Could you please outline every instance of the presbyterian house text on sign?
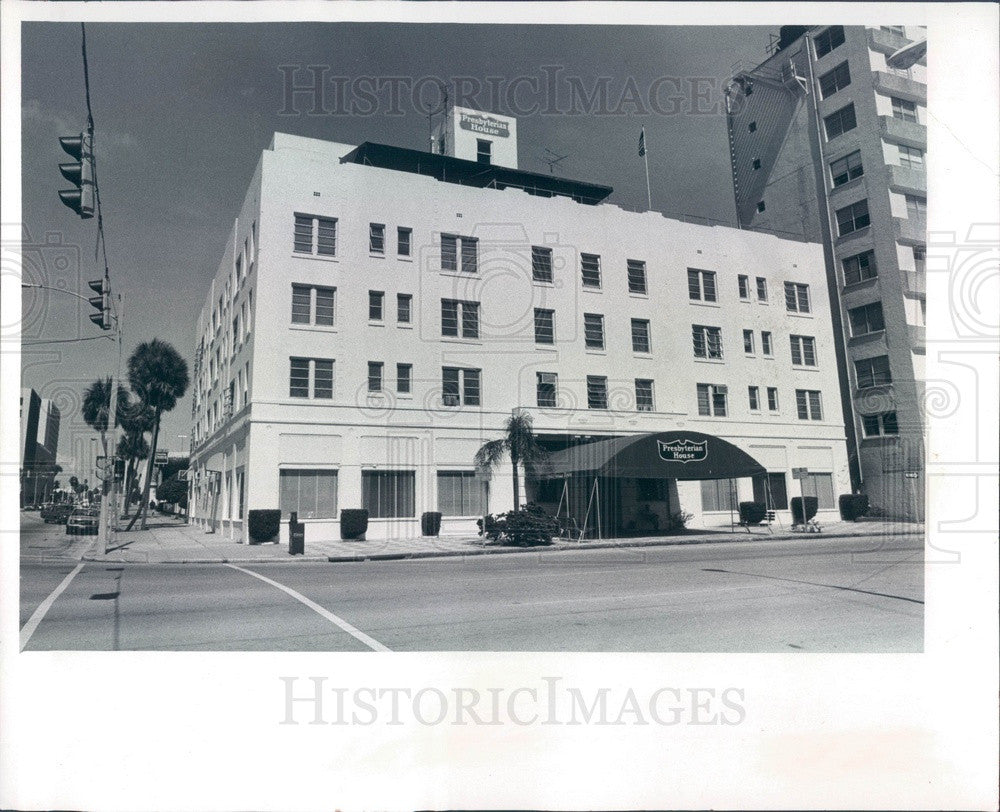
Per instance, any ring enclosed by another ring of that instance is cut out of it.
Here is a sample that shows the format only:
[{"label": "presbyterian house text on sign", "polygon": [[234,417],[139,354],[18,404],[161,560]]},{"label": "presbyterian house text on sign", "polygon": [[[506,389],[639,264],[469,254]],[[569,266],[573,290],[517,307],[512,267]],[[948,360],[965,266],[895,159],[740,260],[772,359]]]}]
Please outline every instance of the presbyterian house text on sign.
[{"label": "presbyterian house text on sign", "polygon": [[509,137],[509,126],[508,122],[495,119],[485,116],[461,112],[459,126],[463,129],[481,134],[506,138]]},{"label": "presbyterian house text on sign", "polygon": [[659,456],[664,460],[670,462],[678,462],[682,463],[704,461],[707,457],[707,440],[695,442],[682,439],[666,442],[657,439]]}]

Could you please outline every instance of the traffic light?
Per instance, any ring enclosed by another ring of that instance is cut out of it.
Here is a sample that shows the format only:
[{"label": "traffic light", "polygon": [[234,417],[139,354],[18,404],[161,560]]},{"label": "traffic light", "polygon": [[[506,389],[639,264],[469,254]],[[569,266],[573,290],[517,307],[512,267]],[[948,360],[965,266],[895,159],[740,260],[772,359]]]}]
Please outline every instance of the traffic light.
[{"label": "traffic light", "polygon": [[72,163],[59,163],[59,170],[66,179],[75,185],[75,189],[59,191],[59,197],[65,205],[72,209],[84,220],[93,217],[95,192],[93,178],[93,158],[91,141],[89,136],[82,134],[78,136],[59,137],[59,141],[63,150],[77,161]]},{"label": "traffic light", "polygon": [[99,295],[88,299],[89,303],[98,311],[90,315],[90,320],[104,330],[110,330],[112,325],[110,307],[110,285],[107,275],[101,279],[93,280],[88,283],[89,287]]}]

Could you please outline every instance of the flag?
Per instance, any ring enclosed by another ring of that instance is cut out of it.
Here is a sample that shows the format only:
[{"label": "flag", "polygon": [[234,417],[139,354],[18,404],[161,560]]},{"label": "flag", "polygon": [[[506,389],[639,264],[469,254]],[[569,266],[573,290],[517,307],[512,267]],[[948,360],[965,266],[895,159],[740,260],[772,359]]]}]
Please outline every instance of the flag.
[{"label": "flag", "polygon": [[642,128],[640,135],[639,144],[639,148],[638,153],[640,157],[645,156],[646,152],[644,132],[644,128]]}]

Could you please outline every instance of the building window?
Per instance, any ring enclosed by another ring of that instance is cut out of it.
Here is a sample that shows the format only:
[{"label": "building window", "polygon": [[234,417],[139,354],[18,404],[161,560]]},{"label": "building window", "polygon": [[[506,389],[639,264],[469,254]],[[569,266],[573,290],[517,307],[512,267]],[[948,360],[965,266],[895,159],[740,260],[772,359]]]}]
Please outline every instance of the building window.
[{"label": "building window", "polygon": [[786,306],[786,310],[790,312],[810,313],[809,285],[801,283],[785,282],[784,286]]},{"label": "building window", "polygon": [[445,299],[441,299],[441,322],[442,336],[451,337],[460,337],[468,339],[475,339],[479,337],[479,303],[475,302]]},{"label": "building window", "polygon": [[886,385],[892,383],[888,356],[883,355],[854,362],[858,388],[863,389]]},{"label": "building window", "polygon": [[400,323],[410,323],[412,318],[412,295],[408,294],[397,294],[397,321]]},{"label": "building window", "polygon": [[755,350],[754,343],[754,334],[753,330],[745,329],[743,331],[743,336],[744,352],[747,354],[754,354]]},{"label": "building window", "polygon": [[749,277],[741,274],[738,277],[738,284],[739,298],[745,300],[750,299],[749,282]]},{"label": "building window", "polygon": [[553,281],[552,263],[552,249],[546,247],[532,246],[532,279],[537,282],[550,283]]},{"label": "building window", "polygon": [[748,397],[749,407],[751,411],[760,411],[759,386],[748,386]]},{"label": "building window", "polygon": [[438,511],[444,516],[483,516],[488,512],[487,499],[487,482],[477,477],[475,473],[470,471],[437,471]]},{"label": "building window", "polygon": [[756,293],[758,302],[768,302],[768,291],[766,278],[762,277],[756,277]]},{"label": "building window", "polygon": [[593,288],[601,288],[601,277],[600,256],[591,254],[581,254],[581,261],[582,283],[584,287]]},{"label": "building window", "polygon": [[880,331],[885,329],[882,306],[880,302],[874,302],[866,305],[850,309],[848,313],[851,326],[851,332],[854,337]]},{"label": "building window", "polygon": [[902,145],[898,145],[899,159],[900,166],[907,167],[913,169],[922,169],[924,164],[924,154],[922,149]]},{"label": "building window", "polygon": [[920,245],[912,246],[912,252],[916,273],[921,274],[925,272],[926,252],[926,246]]},{"label": "building window", "polygon": [[869,250],[859,254],[844,258],[842,262],[845,285],[852,285],[877,276],[877,265],[874,250]]},{"label": "building window", "polygon": [[[235,275],[237,283],[241,282],[243,277],[243,260],[242,256],[236,257],[235,268]],[[234,294],[235,292],[235,285],[234,287]]]},{"label": "building window", "polygon": [[442,367],[442,399],[445,406],[456,406],[460,405],[475,406],[481,405],[480,390],[480,369]]},{"label": "building window", "polygon": [[908,218],[913,219],[921,219],[926,217],[926,198],[921,196],[913,195],[905,195],[907,214]]},{"label": "building window", "polygon": [[384,308],[384,292],[370,290],[368,296],[368,317],[370,321],[382,321]]},{"label": "building window", "polygon": [[761,162],[759,158],[754,158],[752,164],[753,171],[754,170],[759,170],[761,167]]},{"label": "building window", "polygon": [[319,326],[332,326],[334,322],[335,298],[335,288],[300,285],[292,285],[292,307],[291,320],[293,324],[311,324]]},{"label": "building window", "polygon": [[821,93],[821,97],[825,99],[842,89],[850,85],[851,81],[850,73],[848,63],[844,61],[834,69],[821,76],[819,80]]},{"label": "building window", "polygon": [[700,325],[692,325],[693,348],[695,357],[714,359],[723,359],[723,350],[720,327],[716,327]]},{"label": "building window", "polygon": [[397,383],[396,390],[398,394],[409,394],[412,390],[412,364],[404,363],[396,363],[396,379]]},{"label": "building window", "polygon": [[898,435],[899,431],[898,426],[897,414],[894,410],[880,414],[862,415],[861,418],[864,436],[869,437],[889,436]]},{"label": "building window", "polygon": [[536,402],[539,407],[556,407],[557,373],[551,372],[536,372]]},{"label": "building window", "polygon": [[693,269],[688,269],[688,278],[689,300],[703,300],[707,302],[717,302],[716,276],[715,272]]},{"label": "building window", "polygon": [[767,387],[766,391],[768,403],[768,409],[771,411],[778,411],[779,407],[778,390],[776,387]]},{"label": "building window", "polygon": [[790,335],[791,356],[793,365],[802,366],[817,366],[816,358],[815,337],[797,335]]},{"label": "building window", "polygon": [[403,227],[397,227],[397,254],[400,256],[411,256],[412,246],[412,229]]},{"label": "building window", "polygon": [[306,214],[295,213],[294,218],[294,233],[293,248],[294,252],[320,256],[336,256],[336,248],[337,220],[333,218],[327,218]]},{"label": "building window", "polygon": [[477,162],[481,164],[492,164],[492,141],[485,139],[477,139]]},{"label": "building window", "polygon": [[762,200],[757,203],[756,210],[759,214],[766,210],[766,206],[765,201]]},{"label": "building window", "polygon": [[535,342],[539,344],[554,344],[554,310],[548,309],[534,308],[534,326]]},{"label": "building window", "polygon": [[406,518],[415,516],[415,471],[362,471],[362,503],[371,518]]},{"label": "building window", "polygon": [[788,510],[788,501],[786,485],[786,475],[782,472],[769,472],[765,475],[757,475],[752,478],[753,492],[753,501],[765,504],[768,510]]},{"label": "building window", "polygon": [[861,200],[861,201],[836,211],[836,217],[838,225],[838,233],[840,237],[866,227],[870,225],[870,220],[867,200]]},{"label": "building window", "polygon": [[640,294],[644,295],[647,294],[647,288],[646,265],[644,261],[628,259],[627,262],[627,269],[628,289],[629,293]]},{"label": "building window", "polygon": [[762,352],[764,356],[772,356],[773,352],[772,345],[772,333],[769,331],[761,331],[761,338]]},{"label": "building window", "polygon": [[801,480],[802,494],[807,497],[811,496],[817,498],[818,509],[833,509],[835,505],[832,473],[816,473],[810,472]]},{"label": "building window", "polygon": [[385,224],[370,223],[370,228],[369,247],[371,253],[380,254],[385,254]]},{"label": "building window", "polygon": [[279,508],[284,519],[294,512],[299,520],[306,519],[338,518],[338,472],[334,470],[308,469],[281,469],[279,473]]},{"label": "building window", "polygon": [[642,353],[651,353],[650,330],[650,322],[647,320],[631,319],[631,328],[632,346],[633,352]]},{"label": "building window", "polygon": [[824,118],[824,123],[828,141],[829,141],[844,133],[855,129],[857,125],[855,110],[853,102],[829,115]]},{"label": "building window", "polygon": [[752,133],[756,132],[757,126],[757,125],[756,121],[753,121],[748,124],[748,133]]},{"label": "building window", "polygon": [[727,413],[728,386],[724,385],[718,385],[699,383],[696,388],[697,390],[698,412],[700,416],[708,416],[725,417]]},{"label": "building window", "polygon": [[476,273],[478,268],[478,239],[450,234],[441,234],[441,265],[443,271],[460,271],[466,273]]},{"label": "building window", "polygon": [[880,29],[888,32],[896,34],[900,36],[905,36],[905,30],[903,26],[880,26]]},{"label": "building window", "polygon": [[315,359],[296,357],[290,357],[289,397],[307,398],[310,396],[310,378],[312,385],[312,397],[318,399],[333,399],[333,371],[334,361],[330,359]]},{"label": "building window", "polygon": [[368,393],[377,393],[383,391],[383,372],[384,364],[381,362],[376,362],[368,361]]},{"label": "building window", "polygon": [[604,319],[603,315],[598,314],[584,313],[584,327],[585,347],[589,349],[596,349],[603,350],[605,346],[604,337]]},{"label": "building window", "polygon": [[650,412],[654,410],[653,389],[653,381],[649,379],[635,379],[635,389],[636,405],[637,411],[643,411]]},{"label": "building window", "polygon": [[796,389],[796,397],[797,415],[799,420],[811,420],[818,421],[822,420],[821,393],[816,390],[808,390]]},{"label": "building window", "polygon": [[737,507],[737,497],[733,481],[729,479],[720,479],[716,480],[700,480],[701,491],[702,511],[707,512],[735,511]]},{"label": "building window", "polygon": [[917,122],[917,116],[916,105],[914,102],[896,97],[891,97],[892,111],[892,116],[903,121]]},{"label": "building window", "polygon": [[831,26],[816,36],[814,40],[817,59],[822,57],[841,45],[845,42],[845,35],[843,26]]},{"label": "building window", "polygon": [[840,186],[851,180],[861,177],[864,173],[860,151],[856,151],[830,164],[830,168],[832,181],[834,187]]},{"label": "building window", "polygon": [[603,376],[587,376],[587,396],[589,409],[608,409],[608,400],[607,377]]}]

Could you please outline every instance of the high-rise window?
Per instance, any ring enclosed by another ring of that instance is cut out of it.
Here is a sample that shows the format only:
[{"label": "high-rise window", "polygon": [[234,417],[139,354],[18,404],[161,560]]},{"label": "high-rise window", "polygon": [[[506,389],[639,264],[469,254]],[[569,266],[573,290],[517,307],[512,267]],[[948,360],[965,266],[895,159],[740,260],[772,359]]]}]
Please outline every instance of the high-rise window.
[{"label": "high-rise window", "polygon": [[412,319],[412,295],[399,293],[397,296],[397,322],[402,323],[410,323]]},{"label": "high-rise window", "polygon": [[883,355],[854,362],[858,388],[863,389],[891,384],[892,380],[888,356]]},{"label": "high-rise window", "polygon": [[371,518],[406,518],[415,516],[415,471],[377,471],[367,470],[362,472],[362,505]]},{"label": "high-rise window", "polygon": [[471,339],[479,338],[479,303],[475,302],[445,299],[441,299],[441,314],[442,336],[459,337]]},{"label": "high-rise window", "polygon": [[842,262],[845,285],[852,285],[877,276],[877,264],[873,249],[858,254],[844,258]]},{"label": "high-rise window", "polygon": [[811,420],[818,421],[822,420],[821,392],[815,390],[810,390],[796,389],[796,403],[798,420]]},{"label": "high-rise window", "polygon": [[558,378],[557,373],[551,372],[536,372],[536,402],[539,407],[555,407],[557,404],[557,386]]},{"label": "high-rise window", "polygon": [[379,321],[383,320],[384,302],[384,292],[369,290],[369,307],[368,318],[372,321]]},{"label": "high-rise window", "polygon": [[552,263],[552,249],[547,247],[532,246],[532,275],[533,281],[540,282],[549,283],[553,282]]},{"label": "high-rise window", "polygon": [[377,254],[385,254],[385,225],[377,223],[370,223],[369,244],[370,252]]},{"label": "high-rise window", "polygon": [[627,262],[627,267],[628,289],[629,293],[642,294],[647,294],[646,264],[642,261],[629,259]]},{"label": "high-rise window", "polygon": [[607,377],[603,376],[591,376],[587,375],[587,388],[588,408],[593,409],[608,409],[608,396]]},{"label": "high-rise window", "polygon": [[373,393],[381,392],[383,389],[383,372],[384,364],[381,362],[368,361],[368,392]]},{"label": "high-rise window", "polygon": [[442,367],[442,400],[444,405],[449,406],[465,405],[472,406],[481,406],[480,389],[481,370],[477,369]]},{"label": "high-rise window", "polygon": [[748,329],[744,329],[743,334],[744,352],[747,354],[754,354],[755,350],[754,334],[753,330]]},{"label": "high-rise window", "polygon": [[926,217],[926,198],[922,196],[905,194],[908,219],[921,219]]},{"label": "high-rise window", "polygon": [[756,290],[757,300],[760,302],[768,302],[768,291],[766,278],[762,277],[756,277]]},{"label": "high-rise window", "polygon": [[773,354],[772,345],[772,333],[769,331],[761,331],[761,342],[762,352],[764,356],[770,356]]},{"label": "high-rise window", "polygon": [[581,254],[581,263],[582,283],[584,287],[593,288],[601,288],[601,275],[600,256],[592,254]]},{"label": "high-rise window", "polygon": [[870,225],[870,220],[867,200],[862,200],[851,205],[837,210],[836,215],[839,236],[843,236],[866,227]]},{"label": "high-rise window", "polygon": [[748,400],[750,411],[760,411],[759,386],[748,386]]},{"label": "high-rise window", "polygon": [[898,435],[899,431],[896,411],[889,411],[884,413],[865,415],[861,416],[863,431],[865,437],[873,437]]},{"label": "high-rise window", "polygon": [[749,299],[750,295],[749,282],[749,276],[741,274],[738,277],[738,286],[739,298],[744,300]]},{"label": "high-rise window", "polygon": [[650,332],[650,322],[647,320],[635,319],[631,319],[631,334],[633,351],[639,353],[647,353],[651,352]]},{"label": "high-rise window", "polygon": [[777,387],[767,387],[766,394],[767,392],[768,408],[771,411],[777,411],[779,407],[778,392]]},{"label": "high-rise window", "polygon": [[822,99],[826,99],[838,91],[850,85],[851,81],[850,70],[846,60],[832,70],[822,75],[819,79]]},{"label": "high-rise window", "polygon": [[884,330],[885,326],[881,302],[872,302],[872,303],[848,310],[852,336],[859,336]]},{"label": "high-rise window", "polygon": [[793,365],[808,366],[817,366],[816,355],[815,338],[810,336],[795,335],[791,335],[790,339],[791,357]]},{"label": "high-rise window", "polygon": [[904,167],[915,169],[922,169],[924,165],[924,153],[921,149],[904,145],[898,145],[899,159],[899,164]]},{"label": "high-rise window", "polygon": [[306,398],[310,397],[310,382],[313,399],[332,399],[333,393],[333,371],[334,361],[330,359],[314,359],[298,357],[290,357],[289,396],[294,397]]},{"label": "high-rise window", "polygon": [[716,327],[700,325],[692,325],[693,350],[695,357],[714,359],[721,359],[723,355],[723,348],[720,328]]},{"label": "high-rise window", "polygon": [[694,300],[702,300],[708,302],[713,302],[717,301],[716,285],[716,276],[715,272],[688,268],[688,281],[689,299]]},{"label": "high-rise window", "polygon": [[396,378],[397,384],[396,389],[397,393],[404,394],[409,394],[412,390],[412,364],[404,363],[396,363]]},{"label": "high-rise window", "polygon": [[790,312],[810,313],[810,305],[809,288],[808,284],[801,283],[785,282],[784,285],[785,294],[786,310]]},{"label": "high-rise window", "polygon": [[481,164],[492,164],[492,141],[485,139],[477,139],[477,162]]},{"label": "high-rise window", "polygon": [[292,284],[292,305],[291,320],[293,324],[311,324],[321,326],[330,326],[334,325],[335,297],[335,288]]},{"label": "high-rise window", "polygon": [[548,309],[534,308],[534,324],[535,342],[539,344],[554,344],[554,310]]},{"label": "high-rise window", "polygon": [[852,102],[844,107],[825,117],[824,122],[828,142],[833,139],[842,134],[857,128],[857,123],[855,109]]},{"label": "high-rise window", "polygon": [[438,511],[445,516],[483,516],[487,511],[488,481],[478,478],[473,471],[437,471]]},{"label": "high-rise window", "polygon": [[861,177],[864,173],[860,151],[856,151],[830,164],[830,169],[833,187],[836,187],[844,184],[851,180]]},{"label": "high-rise window", "polygon": [[917,117],[916,104],[911,101],[891,96],[892,112],[893,117],[906,121],[917,122]]},{"label": "high-rise window", "polygon": [[919,274],[925,273],[926,255],[926,246],[922,245],[916,245],[911,248],[915,266],[915,271]]},{"label": "high-rise window", "polygon": [[605,346],[604,337],[604,316],[599,314],[584,313],[584,328],[585,346],[589,349],[599,349],[603,350]]},{"label": "high-rise window", "polygon": [[412,249],[412,229],[403,227],[397,227],[397,254],[400,256],[410,256]]},{"label": "high-rise window", "polygon": [[294,218],[294,233],[293,248],[294,252],[322,256],[336,256],[336,232],[337,220],[333,218],[320,217],[315,215],[295,213]]},{"label": "high-rise window", "polygon": [[443,271],[460,271],[466,273],[476,273],[478,269],[478,242],[476,238],[451,234],[441,234],[441,265]]},{"label": "high-rise window", "polygon": [[635,387],[636,407],[637,411],[653,411],[654,406],[653,393],[653,381],[649,379],[637,379],[635,381]]},{"label": "high-rise window", "polygon": [[814,40],[817,59],[821,58],[845,42],[845,34],[843,26],[838,25],[829,27],[815,36]]},{"label": "high-rise window", "polygon": [[698,407],[698,413],[702,416],[726,417],[727,413],[728,386],[724,385],[698,383],[696,387]]}]

